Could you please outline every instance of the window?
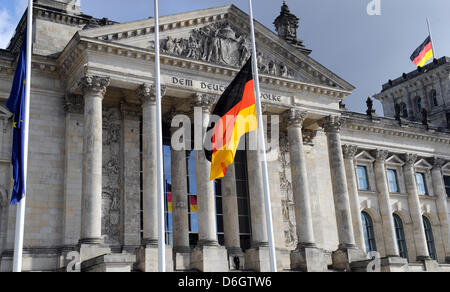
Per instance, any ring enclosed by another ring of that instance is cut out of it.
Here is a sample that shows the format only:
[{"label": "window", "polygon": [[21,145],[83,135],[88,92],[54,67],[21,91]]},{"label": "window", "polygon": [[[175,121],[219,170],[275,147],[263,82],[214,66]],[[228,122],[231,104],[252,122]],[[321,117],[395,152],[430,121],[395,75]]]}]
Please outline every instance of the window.
[{"label": "window", "polygon": [[388,181],[391,194],[392,193],[399,193],[399,189],[398,185],[397,174],[396,170],[390,169],[387,170]]},{"label": "window", "polygon": [[420,195],[427,195],[427,190],[425,180],[425,175],[422,173],[416,173],[416,181],[419,194]]},{"label": "window", "polygon": [[403,101],[400,105],[401,115],[404,118],[408,118],[408,112],[406,104]]},{"label": "window", "polygon": [[408,254],[407,249],[403,223],[400,217],[396,214],[393,215],[394,219],[394,222],[395,230],[397,241],[399,251],[399,255],[403,258],[407,259],[408,258]]},{"label": "window", "polygon": [[367,172],[367,168],[364,166],[357,166],[357,173],[359,186],[359,190],[369,190],[369,186]]},{"label": "window", "polygon": [[423,110],[422,103],[422,99],[423,98],[419,97],[417,99],[417,107],[418,113],[422,113],[422,108]]},{"label": "window", "polygon": [[[251,234],[251,221],[249,195],[248,179],[247,166],[247,154],[245,150],[237,150],[234,163],[235,167],[236,185],[238,205],[239,230],[240,236],[240,242],[241,248],[245,251],[251,247],[252,232]],[[243,138],[242,143],[243,143],[247,140]]]},{"label": "window", "polygon": [[450,198],[450,176],[444,176],[444,180],[446,192],[448,197]]},{"label": "window", "polygon": [[373,251],[377,251],[376,244],[374,228],[373,221],[371,217],[368,213],[364,212],[361,213],[363,226],[365,243],[366,247],[366,252],[368,253]]},{"label": "window", "polygon": [[437,98],[437,94],[436,90],[432,90],[431,93],[431,98],[434,106],[439,106],[439,104]]},{"label": "window", "polygon": [[436,249],[435,250],[434,238],[431,224],[428,218],[424,216],[423,217],[423,221],[425,232],[427,244],[428,249],[430,257],[434,260],[437,260]]}]

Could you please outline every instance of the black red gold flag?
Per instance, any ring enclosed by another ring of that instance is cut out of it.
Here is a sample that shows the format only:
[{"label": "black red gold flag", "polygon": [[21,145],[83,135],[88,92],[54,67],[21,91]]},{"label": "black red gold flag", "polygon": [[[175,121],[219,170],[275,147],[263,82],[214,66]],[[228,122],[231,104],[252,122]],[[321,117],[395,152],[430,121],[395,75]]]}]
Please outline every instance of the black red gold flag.
[{"label": "black red gold flag", "polygon": [[426,63],[426,62],[434,57],[433,54],[433,49],[432,45],[431,38],[429,35],[426,40],[417,48],[411,56],[411,60],[415,65],[419,67],[423,67]]},{"label": "black red gold flag", "polygon": [[255,99],[252,65],[251,57],[221,96],[212,114],[221,117],[213,126],[212,145],[212,151],[205,150],[206,157],[211,163],[211,169],[210,180],[221,178],[225,176],[228,166],[233,163],[241,137],[248,133],[258,129],[258,123]]}]

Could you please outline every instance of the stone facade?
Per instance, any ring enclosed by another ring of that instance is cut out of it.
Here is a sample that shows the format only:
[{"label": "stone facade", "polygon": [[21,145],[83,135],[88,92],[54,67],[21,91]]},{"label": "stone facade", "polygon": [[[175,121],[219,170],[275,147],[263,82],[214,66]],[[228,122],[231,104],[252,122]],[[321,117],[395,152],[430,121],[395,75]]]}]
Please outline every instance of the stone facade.
[{"label": "stone facade", "polygon": [[[372,111],[367,115],[349,112],[339,105],[355,88],[308,56],[310,52],[297,38],[298,20],[284,3],[276,24],[278,35],[256,22],[256,30],[263,110],[280,129],[279,148],[271,154],[268,169],[278,270],[326,271],[331,270],[364,271],[369,264],[367,253],[373,241],[381,258],[381,269],[387,271],[449,270],[450,246],[448,181],[450,176],[450,134],[445,119],[450,98],[449,61],[445,58],[383,86],[383,91],[375,97],[382,101],[386,117],[379,117]],[[69,267],[83,271],[157,271],[156,156],[156,132],[154,78],[154,19],[149,19],[121,24],[84,15],[73,1],[38,0],[35,7],[36,33],[33,57],[29,172],[24,248],[24,271],[65,271]],[[221,182],[222,211],[215,208],[214,194],[218,186],[209,182],[209,163],[200,150],[192,154],[169,148],[171,160],[165,175],[171,179],[172,211],[171,241],[166,250],[168,270],[228,271],[236,269],[235,260],[240,259],[240,270],[268,271],[268,239],[262,193],[262,175],[257,151],[246,151],[244,172],[236,163]],[[161,17],[161,79],[164,84],[162,102],[164,132],[167,138],[177,131],[169,123],[176,112],[196,119],[192,126],[205,131],[215,102],[250,55],[248,16],[233,5]],[[8,204],[11,185],[10,149],[11,139],[11,116],[4,106],[11,87],[16,59],[25,22],[23,17],[7,50],[0,50],[0,271],[11,271],[16,209]],[[198,212],[191,211],[185,199],[191,192],[191,176],[195,177]],[[435,90],[420,110],[412,105],[416,92]],[[198,215],[198,229],[195,233],[188,218],[193,212]],[[361,219],[361,211],[370,216],[372,225]],[[393,220],[401,217],[403,236]],[[392,170],[396,175],[396,189],[392,185]],[[367,228],[371,228],[374,238],[367,238]],[[423,178],[425,193],[417,180]],[[249,227],[241,222],[247,215]],[[249,233],[248,246],[242,244]],[[365,181],[359,169],[365,169]],[[244,213],[246,198],[249,211]]]}]

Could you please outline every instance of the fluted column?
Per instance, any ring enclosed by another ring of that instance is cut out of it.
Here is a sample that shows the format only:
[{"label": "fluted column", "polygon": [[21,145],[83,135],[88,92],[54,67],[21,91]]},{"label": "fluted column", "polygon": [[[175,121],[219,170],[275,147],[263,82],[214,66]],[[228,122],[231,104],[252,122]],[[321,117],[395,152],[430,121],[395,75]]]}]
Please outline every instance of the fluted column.
[{"label": "fluted column", "polygon": [[[142,139],[143,147],[142,159],[143,193],[143,245],[158,246],[158,222],[157,197],[158,193],[157,184],[157,138],[156,101],[155,86],[153,85],[144,84],[137,90],[137,96],[142,102],[143,121],[142,128],[143,135]],[[164,86],[162,90],[164,94]]]},{"label": "fluted column", "polygon": [[[199,244],[201,246],[218,246],[215,205],[215,200],[214,181],[210,181],[210,175],[211,163],[207,160],[203,149],[196,151],[196,178],[198,197]],[[210,118],[210,113],[211,107],[214,101],[214,97],[202,94],[197,94],[194,106],[201,109],[201,120],[203,136],[205,137]]]},{"label": "fluted column", "polygon": [[101,229],[102,209],[102,102],[110,81],[108,77],[90,76],[84,76],[79,83],[84,95],[84,125],[83,160],[82,183],[82,195],[81,236],[80,243],[89,244],[98,244],[102,243]]},{"label": "fluted column", "polygon": [[374,167],[377,188],[379,195],[378,199],[382,221],[383,235],[385,243],[386,252],[386,256],[391,257],[399,257],[399,251],[397,243],[394,223],[393,212],[391,205],[390,197],[390,193],[388,184],[386,167],[385,162],[389,154],[389,152],[385,150],[376,150],[376,159]]},{"label": "fluted column", "polygon": [[431,172],[433,185],[433,188],[438,199],[437,203],[437,207],[439,219],[441,223],[441,231],[444,244],[445,256],[446,262],[450,262],[450,228],[448,204],[447,198],[447,194],[445,188],[445,184],[443,179],[442,168],[445,162],[445,160],[438,158],[434,158],[434,165]]},{"label": "fluted column", "polygon": [[321,121],[326,134],[328,142],[329,160],[331,173],[333,194],[337,223],[339,242],[339,249],[343,250],[356,247],[352,223],[350,204],[343,156],[341,143],[340,132],[341,122],[339,117],[333,116],[329,116]]},{"label": "fluted column", "polygon": [[238,213],[238,205],[237,198],[235,165],[233,164],[228,167],[227,172],[225,176],[222,180],[222,197],[224,229],[225,245],[230,255],[231,254],[238,254],[242,253],[240,245],[239,220]]},{"label": "fluted column", "polygon": [[351,145],[343,145],[343,153],[346,173],[350,202],[352,217],[355,239],[357,246],[363,250],[365,250],[365,244],[361,214],[359,195],[359,191],[356,174],[355,160],[355,156],[357,152],[357,146]]},{"label": "fluted column", "polygon": [[429,251],[428,251],[425,233],[422,216],[421,207],[416,181],[415,174],[415,170],[414,165],[417,159],[417,155],[413,154],[406,154],[405,159],[404,172],[405,182],[407,190],[408,196],[408,203],[411,217],[413,224],[414,237],[415,241],[417,256],[417,260],[423,260],[430,259]]},{"label": "fluted column", "polygon": [[287,121],[288,123],[288,134],[290,149],[290,162],[291,168],[292,186],[295,204],[295,209],[296,227],[298,239],[298,245],[297,249],[301,249],[305,247],[315,247],[316,245],[314,236],[310,196],[305,155],[304,155],[302,131],[303,123],[308,113],[295,110],[289,110]]}]

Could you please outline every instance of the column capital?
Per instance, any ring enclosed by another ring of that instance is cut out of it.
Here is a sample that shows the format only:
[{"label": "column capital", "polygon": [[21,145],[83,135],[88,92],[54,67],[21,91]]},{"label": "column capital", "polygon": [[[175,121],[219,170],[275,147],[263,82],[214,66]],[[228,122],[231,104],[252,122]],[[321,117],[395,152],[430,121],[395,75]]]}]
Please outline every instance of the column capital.
[{"label": "column capital", "polygon": [[199,93],[195,93],[194,96],[193,106],[196,107],[200,107],[205,111],[211,111],[211,107],[215,104],[218,99],[217,96],[209,94]]},{"label": "column capital", "polygon": [[92,93],[98,94],[104,97],[107,88],[110,84],[110,78],[108,77],[104,77],[93,75],[87,75],[86,73],[86,75],[82,77],[78,84],[81,87],[83,94]]},{"label": "column capital", "polygon": [[[144,83],[137,89],[136,94],[137,98],[144,104],[148,102],[152,102],[152,103],[156,102],[156,87],[154,84],[150,84]],[[167,89],[165,85],[161,85],[161,97],[165,96]]]},{"label": "column capital", "polygon": [[285,112],[285,118],[288,125],[288,127],[300,127],[300,129],[303,125],[303,123],[307,116],[307,112],[299,110],[300,109],[290,109]]},{"label": "column capital", "polygon": [[385,163],[385,162],[389,155],[389,151],[381,149],[377,149],[375,152],[376,160],[378,162]]},{"label": "column capital", "polygon": [[355,159],[355,158],[358,148],[356,145],[344,145],[342,146],[343,150],[344,159],[351,159],[351,160]]},{"label": "column capital", "polygon": [[433,163],[433,169],[437,169],[441,170],[443,165],[446,163],[446,160],[442,158],[438,157],[435,156],[432,161]]},{"label": "column capital", "polygon": [[79,114],[83,114],[84,110],[84,103],[83,96],[68,93],[65,97],[65,101],[64,108],[67,114],[68,113]]},{"label": "column capital", "polygon": [[338,133],[340,130],[342,123],[341,117],[337,116],[328,116],[319,121],[319,125],[324,128],[325,132],[328,133]]},{"label": "column capital", "polygon": [[406,153],[405,156],[405,165],[408,166],[413,167],[415,163],[416,162],[418,157],[417,154]]}]

